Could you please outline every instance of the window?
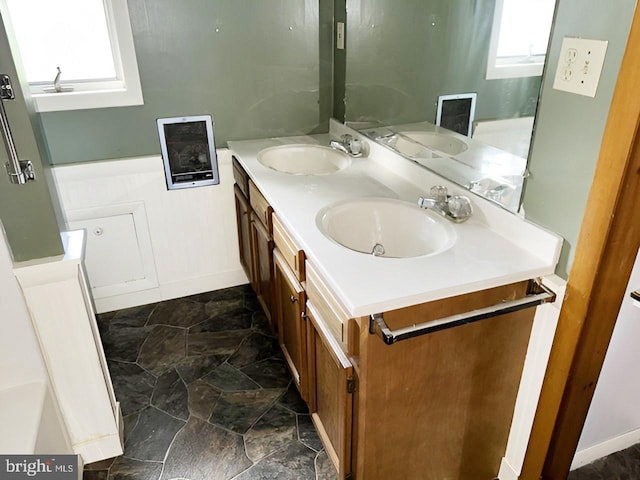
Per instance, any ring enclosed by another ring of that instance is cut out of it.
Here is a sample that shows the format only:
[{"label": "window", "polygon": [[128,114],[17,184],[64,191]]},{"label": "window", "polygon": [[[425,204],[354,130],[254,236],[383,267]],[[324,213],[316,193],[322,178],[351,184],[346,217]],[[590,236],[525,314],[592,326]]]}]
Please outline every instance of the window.
[{"label": "window", "polygon": [[541,76],[542,74],[555,6],[555,0],[496,0],[492,33],[490,43],[486,78],[491,79]]},{"label": "window", "polygon": [[[127,0],[5,0],[33,98],[39,111],[47,111],[110,107],[143,104],[142,95],[127,4]],[[61,72],[57,91],[53,84],[59,68]]]}]

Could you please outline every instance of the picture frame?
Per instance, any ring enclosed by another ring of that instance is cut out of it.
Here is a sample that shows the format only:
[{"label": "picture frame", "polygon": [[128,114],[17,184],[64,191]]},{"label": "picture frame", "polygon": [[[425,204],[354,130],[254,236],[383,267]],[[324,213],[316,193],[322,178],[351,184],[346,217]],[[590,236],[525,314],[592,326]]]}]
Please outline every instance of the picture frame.
[{"label": "picture frame", "polygon": [[214,137],[213,122],[211,115],[198,115],[157,119],[158,134],[164,166],[167,188],[171,190],[210,185],[216,185],[220,183]]},{"label": "picture frame", "polygon": [[477,93],[465,93],[461,94],[443,95],[438,97],[437,113],[436,118],[436,125],[443,127],[469,137],[472,137],[472,131],[477,97]]}]

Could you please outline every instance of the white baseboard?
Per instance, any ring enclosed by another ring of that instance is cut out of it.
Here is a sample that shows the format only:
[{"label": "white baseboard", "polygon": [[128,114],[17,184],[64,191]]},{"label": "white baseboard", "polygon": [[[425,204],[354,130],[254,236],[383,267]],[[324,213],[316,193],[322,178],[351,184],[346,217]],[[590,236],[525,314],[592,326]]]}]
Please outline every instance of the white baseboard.
[{"label": "white baseboard", "polygon": [[498,480],[519,480],[519,474],[509,463],[506,458],[503,457],[501,462],[500,469],[498,475]]},{"label": "white baseboard", "polygon": [[226,271],[199,277],[184,279],[177,282],[165,283],[161,283],[160,288],[161,296],[161,300],[167,300],[220,289],[248,283],[247,277],[242,267],[235,270]]},{"label": "white baseboard", "polygon": [[574,470],[601,458],[614,453],[625,449],[637,443],[640,443],[640,428],[585,449],[580,451],[576,452],[570,470]]},{"label": "white baseboard", "polygon": [[245,271],[241,269],[227,271],[209,275],[181,280],[177,282],[165,283],[156,288],[103,298],[95,299],[96,313],[102,313],[177,298],[248,283]]}]

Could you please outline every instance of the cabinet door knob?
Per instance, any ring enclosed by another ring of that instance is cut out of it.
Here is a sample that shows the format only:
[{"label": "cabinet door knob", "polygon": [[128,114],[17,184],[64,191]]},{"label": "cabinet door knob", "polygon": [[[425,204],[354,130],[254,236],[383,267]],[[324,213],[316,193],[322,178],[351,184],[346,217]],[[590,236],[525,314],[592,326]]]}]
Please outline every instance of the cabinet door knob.
[{"label": "cabinet door knob", "polygon": [[306,312],[303,311],[301,314],[301,317],[303,321],[307,321],[308,317],[306,313]]},{"label": "cabinet door knob", "polygon": [[293,295],[290,295],[290,299],[291,303],[294,303],[298,301],[298,298]]}]

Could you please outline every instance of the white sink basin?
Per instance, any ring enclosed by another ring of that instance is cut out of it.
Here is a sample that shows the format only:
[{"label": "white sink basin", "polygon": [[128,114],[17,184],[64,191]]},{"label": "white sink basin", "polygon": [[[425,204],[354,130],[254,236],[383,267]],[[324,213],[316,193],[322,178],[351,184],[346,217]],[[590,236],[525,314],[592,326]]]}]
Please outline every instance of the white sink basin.
[{"label": "white sink basin", "polygon": [[362,198],[338,203],[324,209],[318,214],[317,224],[324,235],[346,248],[370,255],[395,258],[406,258],[438,254],[450,248],[455,243],[456,235],[452,226],[432,212],[419,208],[416,204],[389,198]]},{"label": "white sink basin", "polygon": [[465,142],[451,135],[434,132],[410,131],[400,132],[394,148],[403,154],[412,157],[419,156],[423,150],[422,145],[449,155],[456,155],[465,151],[469,148]]},{"label": "white sink basin", "polygon": [[298,175],[324,175],[334,173],[345,168],[350,165],[351,160],[346,154],[329,147],[318,145],[296,144],[298,145],[287,145],[268,148],[259,152],[257,158],[261,164],[271,169],[284,173]]}]

